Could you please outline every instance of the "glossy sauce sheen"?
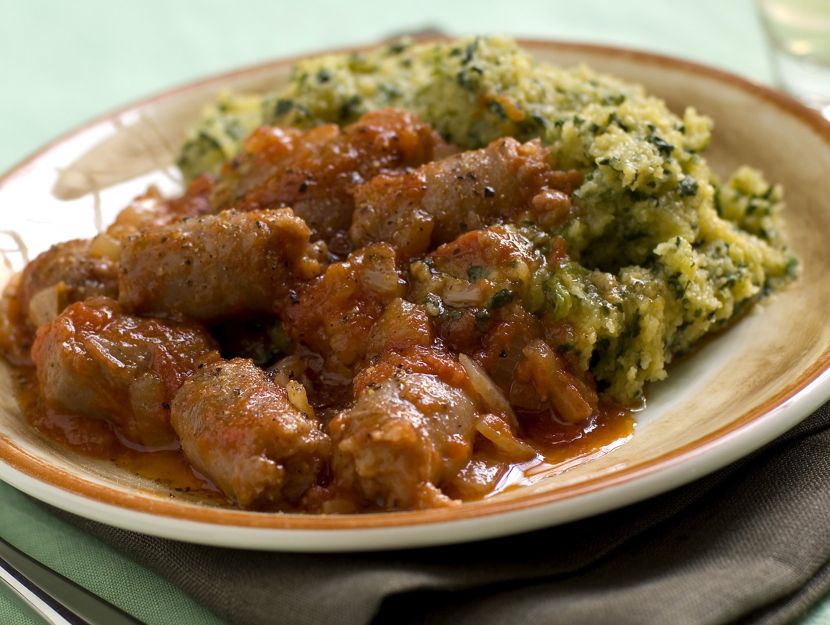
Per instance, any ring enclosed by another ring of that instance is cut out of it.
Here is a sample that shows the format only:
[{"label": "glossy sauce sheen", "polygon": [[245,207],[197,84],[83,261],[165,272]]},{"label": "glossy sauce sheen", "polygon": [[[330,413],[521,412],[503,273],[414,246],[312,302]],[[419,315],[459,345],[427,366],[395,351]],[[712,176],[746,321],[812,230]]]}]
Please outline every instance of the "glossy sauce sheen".
[{"label": "glossy sauce sheen", "polygon": [[[113,462],[118,467],[152,481],[170,491],[172,497],[230,506],[230,501],[210,479],[193,469],[180,449],[151,451],[125,440],[105,421],[43,409],[38,400],[37,383],[34,368],[17,366],[15,378],[18,404],[29,423],[49,439],[66,446],[85,456]],[[519,463],[505,462],[499,454],[485,447],[474,454],[473,460],[479,460],[493,475],[489,476],[493,487],[485,492],[471,493],[454,492],[460,499],[470,501],[531,484],[601,456],[629,440],[633,433],[635,423],[630,410],[603,403],[598,413],[583,423],[567,424],[544,413],[522,415],[527,437],[534,441],[538,453],[533,459]]]},{"label": "glossy sauce sheen", "polygon": [[591,417],[584,423],[568,424],[552,420],[545,414],[525,415],[525,422],[528,434],[537,444],[540,450],[540,455],[529,461],[512,465],[499,481],[492,494],[533,483],[551,475],[556,475],[583,463],[599,457],[621,445],[632,437],[635,424],[631,410],[601,403],[599,413]]},{"label": "glossy sauce sheen", "polygon": [[108,422],[101,420],[44,409],[39,401],[35,369],[26,367],[17,367],[15,379],[18,403],[26,419],[32,426],[49,439],[66,446],[87,457],[110,461],[120,468],[156,483],[170,491],[171,496],[219,504],[229,504],[228,499],[210,480],[193,469],[179,448],[160,451],[149,451],[122,438]]},{"label": "glossy sauce sheen", "polygon": [[609,403],[574,342],[577,328],[560,316],[562,300],[553,278],[569,260],[566,241],[554,231],[572,216],[571,194],[584,178],[579,171],[554,169],[550,151],[539,142],[503,137],[480,149],[460,151],[408,112],[386,109],[366,114],[353,124],[305,131],[274,128],[256,131],[216,179],[193,183],[182,198],[166,200],[152,190],[123,211],[109,229],[93,240],[60,243],[26,265],[22,289],[6,289],[0,348],[9,356],[20,324],[36,333],[30,352],[36,372],[21,369],[20,402],[30,424],[47,437],[154,482],[172,495],[256,510],[329,514],[442,507],[486,497],[596,457],[628,439],[634,426],[629,412]]}]

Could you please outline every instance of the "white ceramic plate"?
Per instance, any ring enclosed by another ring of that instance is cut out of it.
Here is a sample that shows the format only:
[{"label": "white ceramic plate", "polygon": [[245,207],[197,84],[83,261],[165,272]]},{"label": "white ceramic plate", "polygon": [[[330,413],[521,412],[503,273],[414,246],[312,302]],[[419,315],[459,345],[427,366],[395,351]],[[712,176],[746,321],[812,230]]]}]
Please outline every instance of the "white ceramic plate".
[{"label": "white ceramic plate", "polygon": [[[104,462],[82,457],[39,436],[25,423],[11,393],[10,370],[0,363],[0,478],[31,495],[70,512],[127,529],[191,542],[260,549],[307,551],[363,550],[443,544],[509,534],[577,519],[628,504],[681,485],[744,456],[795,425],[830,396],[830,326],[825,319],[830,307],[830,124],[783,95],[713,69],[654,55],[594,46],[527,41],[522,43],[542,59],[565,65],[583,63],[643,84],[679,112],[688,104],[713,117],[717,126],[707,158],[722,175],[744,162],[763,169],[771,180],[785,184],[788,202],[788,240],[804,264],[801,278],[670,372],[668,381],[651,386],[649,407],[638,415],[637,431],[629,442],[602,456],[563,472],[481,501],[453,508],[411,512],[329,516],[252,513],[192,502],[158,484]],[[214,98],[219,89],[250,90],[271,89],[285,79],[291,59],[229,73],[165,93],[104,117],[52,143],[0,179],[1,229],[19,232],[33,256],[55,241],[94,235],[97,211],[105,222],[151,182],[170,193],[178,191],[177,174],[170,164],[184,131],[204,103]],[[11,238],[0,247],[14,248]]]}]

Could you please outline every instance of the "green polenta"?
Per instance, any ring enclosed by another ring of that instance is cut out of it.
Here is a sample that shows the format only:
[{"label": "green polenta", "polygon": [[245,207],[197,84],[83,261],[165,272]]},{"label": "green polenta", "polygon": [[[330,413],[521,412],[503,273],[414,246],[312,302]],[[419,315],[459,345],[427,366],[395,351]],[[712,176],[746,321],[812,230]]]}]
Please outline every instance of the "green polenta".
[{"label": "green polenta", "polygon": [[453,42],[415,44],[403,42],[365,53],[316,57],[296,64],[287,87],[263,97],[223,97],[204,114],[182,149],[179,164],[187,179],[216,168],[237,151],[240,139],[260,123],[312,126],[325,122],[350,123],[369,110],[391,106],[414,111],[450,141],[468,150],[484,146],[498,136],[511,135],[523,140],[538,138],[551,148],[557,168],[582,170],[585,182],[574,193],[576,216],[555,233],[565,238],[572,261],[533,280],[539,291],[532,298],[543,303],[539,312],[574,326],[574,343],[558,347],[571,351],[613,397],[624,402],[641,395],[644,382],[662,379],[671,356],[687,351],[701,336],[722,326],[761,297],[796,276],[797,262],[784,246],[781,234],[782,189],[767,183],[759,172],[744,166],[720,184],[701,155],[709,143],[712,121],[690,108],[679,118],[660,99],[647,95],[642,87],[597,73],[584,66],[564,69],[541,63],[506,38],[471,38]]}]

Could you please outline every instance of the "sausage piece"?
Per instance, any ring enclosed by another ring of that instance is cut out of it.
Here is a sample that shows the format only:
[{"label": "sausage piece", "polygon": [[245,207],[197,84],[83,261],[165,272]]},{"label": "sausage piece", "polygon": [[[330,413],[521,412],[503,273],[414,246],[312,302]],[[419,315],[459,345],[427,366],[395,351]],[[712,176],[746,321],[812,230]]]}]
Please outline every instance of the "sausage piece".
[{"label": "sausage piece", "polygon": [[108,257],[92,255],[90,241],[79,239],[56,244],[30,262],[23,270],[19,289],[20,305],[30,324],[35,327],[51,321],[69,304],[96,296],[118,297],[117,263]]},{"label": "sausage piece", "polygon": [[49,409],[110,421],[131,441],[151,448],[168,446],[175,443],[176,437],[170,425],[170,402],[186,378],[201,364],[219,358],[209,335],[199,326],[154,319],[146,319],[123,313],[117,303],[107,298],[95,298],[70,305],[54,321],[39,328],[32,351],[42,398]]},{"label": "sausage piece", "polygon": [[474,401],[462,390],[445,382],[437,375],[419,372],[408,372],[401,366],[393,376],[383,381],[365,386],[352,407],[339,413],[328,425],[334,446],[332,466],[336,484],[344,490],[354,492],[367,503],[387,509],[409,509],[445,505],[451,501],[439,491],[442,482],[450,479],[465,465],[472,455],[478,415]]},{"label": "sausage piece", "polygon": [[382,174],[355,189],[354,194],[356,206],[350,231],[353,244],[360,246],[376,240],[393,243],[402,258],[410,258],[424,253],[436,245],[450,241],[463,232],[481,228],[502,218],[515,217],[527,212],[529,218],[551,227],[558,219],[564,220],[570,208],[569,193],[579,174],[552,170],[549,164],[549,151],[536,140],[523,144],[510,137],[497,139],[483,149],[465,152],[426,164],[410,172]]},{"label": "sausage piece", "polygon": [[344,252],[333,238],[338,232],[347,230],[351,222],[354,203],[351,192],[354,187],[382,172],[420,165],[434,159],[437,153],[447,148],[438,134],[411,113],[392,109],[383,109],[367,113],[356,122],[341,129],[335,124],[324,125],[307,131],[275,127],[261,127],[244,142],[242,153],[224,167],[222,180],[210,196],[215,210],[230,208],[245,210],[291,206],[297,215],[308,223],[315,237],[323,238],[335,251]]},{"label": "sausage piece", "polygon": [[172,404],[172,425],[180,437],[182,448],[191,464],[213,480],[227,496],[245,508],[268,508],[287,502],[296,502],[315,481],[325,465],[330,443],[317,422],[292,404],[285,388],[276,384],[259,368],[247,359],[236,358],[215,363],[200,370],[183,385]]},{"label": "sausage piece", "polygon": [[245,212],[227,211],[214,215],[193,218],[142,231],[124,241],[120,264],[120,301],[125,308],[140,313],[176,314],[200,321],[217,321],[234,317],[271,312],[277,299],[285,295],[293,281],[310,279],[322,271],[313,246],[309,244],[310,232],[307,226],[288,209]]}]

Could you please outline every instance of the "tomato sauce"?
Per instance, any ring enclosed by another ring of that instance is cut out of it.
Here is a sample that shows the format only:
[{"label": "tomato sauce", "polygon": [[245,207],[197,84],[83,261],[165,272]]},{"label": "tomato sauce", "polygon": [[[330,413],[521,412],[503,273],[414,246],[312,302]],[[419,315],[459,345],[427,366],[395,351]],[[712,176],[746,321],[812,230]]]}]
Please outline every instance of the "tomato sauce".
[{"label": "tomato sauce", "polygon": [[635,423],[632,412],[641,410],[643,406],[631,409],[609,404],[600,403],[598,412],[583,422],[575,424],[563,422],[546,413],[528,413],[520,415],[520,419],[529,437],[540,452],[536,457],[526,462],[513,464],[500,479],[491,494],[497,493],[534,483],[544,478],[560,474],[567,470],[599,457],[618,447],[630,439],[633,434]]},{"label": "tomato sauce", "polygon": [[[518,463],[505,461],[501,455],[485,445],[475,453],[471,470],[480,472],[483,483],[481,489],[449,488],[453,495],[464,500],[476,500],[537,482],[542,479],[562,472],[603,455],[630,439],[634,428],[633,410],[601,402],[598,412],[585,421],[577,424],[563,422],[550,412],[518,412],[525,440],[531,442],[538,452],[534,458]],[[124,439],[110,423],[101,420],[44,409],[38,399],[37,384],[34,368],[20,367],[16,369],[17,399],[22,412],[32,426],[49,439],[90,457],[109,460],[118,467],[151,481],[183,498],[229,506],[231,502],[209,479],[193,469],[180,449],[151,450]]]},{"label": "tomato sauce", "polygon": [[125,439],[110,423],[102,420],[46,409],[40,403],[34,367],[18,367],[16,371],[16,387],[18,404],[26,419],[36,430],[49,439],[59,444],[64,445],[83,455],[94,458],[108,460],[120,468],[156,483],[183,497],[221,504],[230,503],[223,493],[207,478],[193,469],[178,446],[168,449],[150,450]]}]

